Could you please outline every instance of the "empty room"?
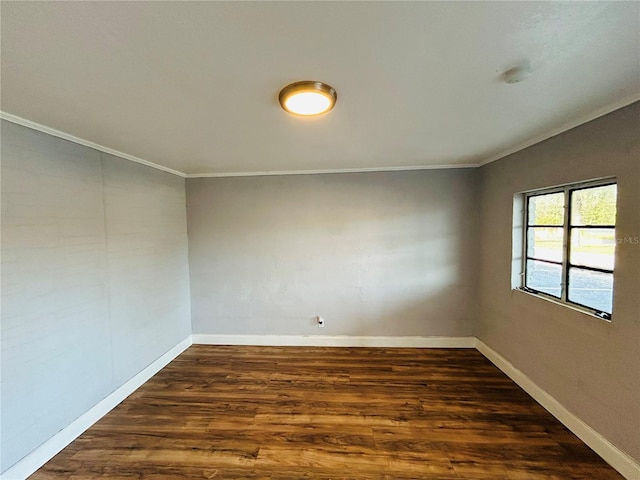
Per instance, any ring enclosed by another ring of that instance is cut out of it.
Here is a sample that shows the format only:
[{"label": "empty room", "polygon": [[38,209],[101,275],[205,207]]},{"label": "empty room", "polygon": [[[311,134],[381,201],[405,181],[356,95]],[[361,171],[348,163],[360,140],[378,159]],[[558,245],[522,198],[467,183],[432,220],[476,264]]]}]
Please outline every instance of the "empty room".
[{"label": "empty room", "polygon": [[640,479],[640,1],[543,2],[425,1],[4,1],[0,2],[0,134],[1,247],[0,480],[50,479],[487,480]]}]

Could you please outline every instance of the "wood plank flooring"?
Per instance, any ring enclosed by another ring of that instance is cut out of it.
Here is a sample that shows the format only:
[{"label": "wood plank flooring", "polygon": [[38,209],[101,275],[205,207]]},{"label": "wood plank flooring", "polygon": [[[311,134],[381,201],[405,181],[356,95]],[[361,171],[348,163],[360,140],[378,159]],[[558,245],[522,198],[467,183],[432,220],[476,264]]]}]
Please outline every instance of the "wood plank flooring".
[{"label": "wood plank flooring", "polygon": [[474,349],[419,349],[192,346],[33,475],[35,480],[104,478],[117,479],[264,479],[274,480],[437,479],[442,480],[465,479],[515,480],[552,479],[618,479],[623,478]]}]

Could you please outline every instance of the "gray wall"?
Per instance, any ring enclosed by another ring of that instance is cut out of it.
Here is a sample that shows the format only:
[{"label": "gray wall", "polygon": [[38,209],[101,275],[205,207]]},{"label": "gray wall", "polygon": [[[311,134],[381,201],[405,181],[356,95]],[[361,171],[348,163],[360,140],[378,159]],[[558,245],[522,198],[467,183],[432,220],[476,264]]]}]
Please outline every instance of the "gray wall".
[{"label": "gray wall", "polygon": [[1,394],[1,471],[5,470],[190,334],[190,315],[184,179],[4,121],[2,127],[1,229],[2,239]]},{"label": "gray wall", "polygon": [[[481,168],[482,227],[481,278],[481,312],[477,331],[479,338],[502,355],[575,414],[618,447],[640,460],[640,149],[640,102]],[[618,243],[616,253],[614,306],[611,324],[593,317],[512,289],[510,282],[513,196],[516,192],[615,175],[618,181],[618,210],[616,235],[618,239],[627,239],[629,243]]]},{"label": "gray wall", "polygon": [[[472,336],[476,297],[475,257],[477,236],[476,196],[477,170],[468,169],[375,173],[187,179],[187,197],[193,332],[199,334],[224,334],[446,336]],[[312,320],[316,314],[326,318],[326,327],[320,330]]]},{"label": "gray wall", "polygon": [[[636,459],[640,459],[640,403],[640,245],[632,241],[640,236],[640,104],[636,104],[479,169],[300,176],[194,179],[187,180],[189,247],[188,253],[183,179],[2,121],[2,398],[2,471],[21,458],[191,333],[189,295],[191,291],[194,333],[230,334],[478,336],[587,423]],[[613,321],[609,323],[511,289],[512,209],[515,192],[612,175],[616,175],[619,186],[617,238],[633,240],[618,245]],[[323,331],[312,322],[318,313],[328,320]],[[191,290],[187,256],[191,263]]]}]

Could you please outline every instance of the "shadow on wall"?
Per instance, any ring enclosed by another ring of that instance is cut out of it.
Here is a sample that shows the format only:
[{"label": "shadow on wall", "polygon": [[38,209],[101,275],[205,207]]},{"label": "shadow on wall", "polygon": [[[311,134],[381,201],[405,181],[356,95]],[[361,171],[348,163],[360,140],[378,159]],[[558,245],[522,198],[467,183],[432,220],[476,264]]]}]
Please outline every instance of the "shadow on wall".
[{"label": "shadow on wall", "polygon": [[[432,171],[241,178],[190,179],[187,183],[192,299],[194,333],[312,335],[472,335],[471,310],[475,292],[474,255],[477,221],[470,213],[476,203],[475,171],[470,170]],[[316,315],[323,315],[328,325],[321,331],[308,320]]]}]

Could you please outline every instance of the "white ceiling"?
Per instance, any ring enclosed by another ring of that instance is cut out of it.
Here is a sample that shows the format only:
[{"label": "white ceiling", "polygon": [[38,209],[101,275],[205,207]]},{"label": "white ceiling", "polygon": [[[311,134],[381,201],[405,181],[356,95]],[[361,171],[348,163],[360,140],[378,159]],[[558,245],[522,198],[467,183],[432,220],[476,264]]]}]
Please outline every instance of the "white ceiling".
[{"label": "white ceiling", "polygon": [[[1,2],[1,107],[2,111],[187,174],[203,174],[476,165],[490,161],[640,98],[640,2],[131,2]],[[290,116],[278,107],[278,89],[291,82],[308,79],[323,81],[336,88],[339,102],[330,114],[307,119]],[[503,71],[523,61],[530,61],[534,74],[525,82],[509,86],[500,78]]]}]

